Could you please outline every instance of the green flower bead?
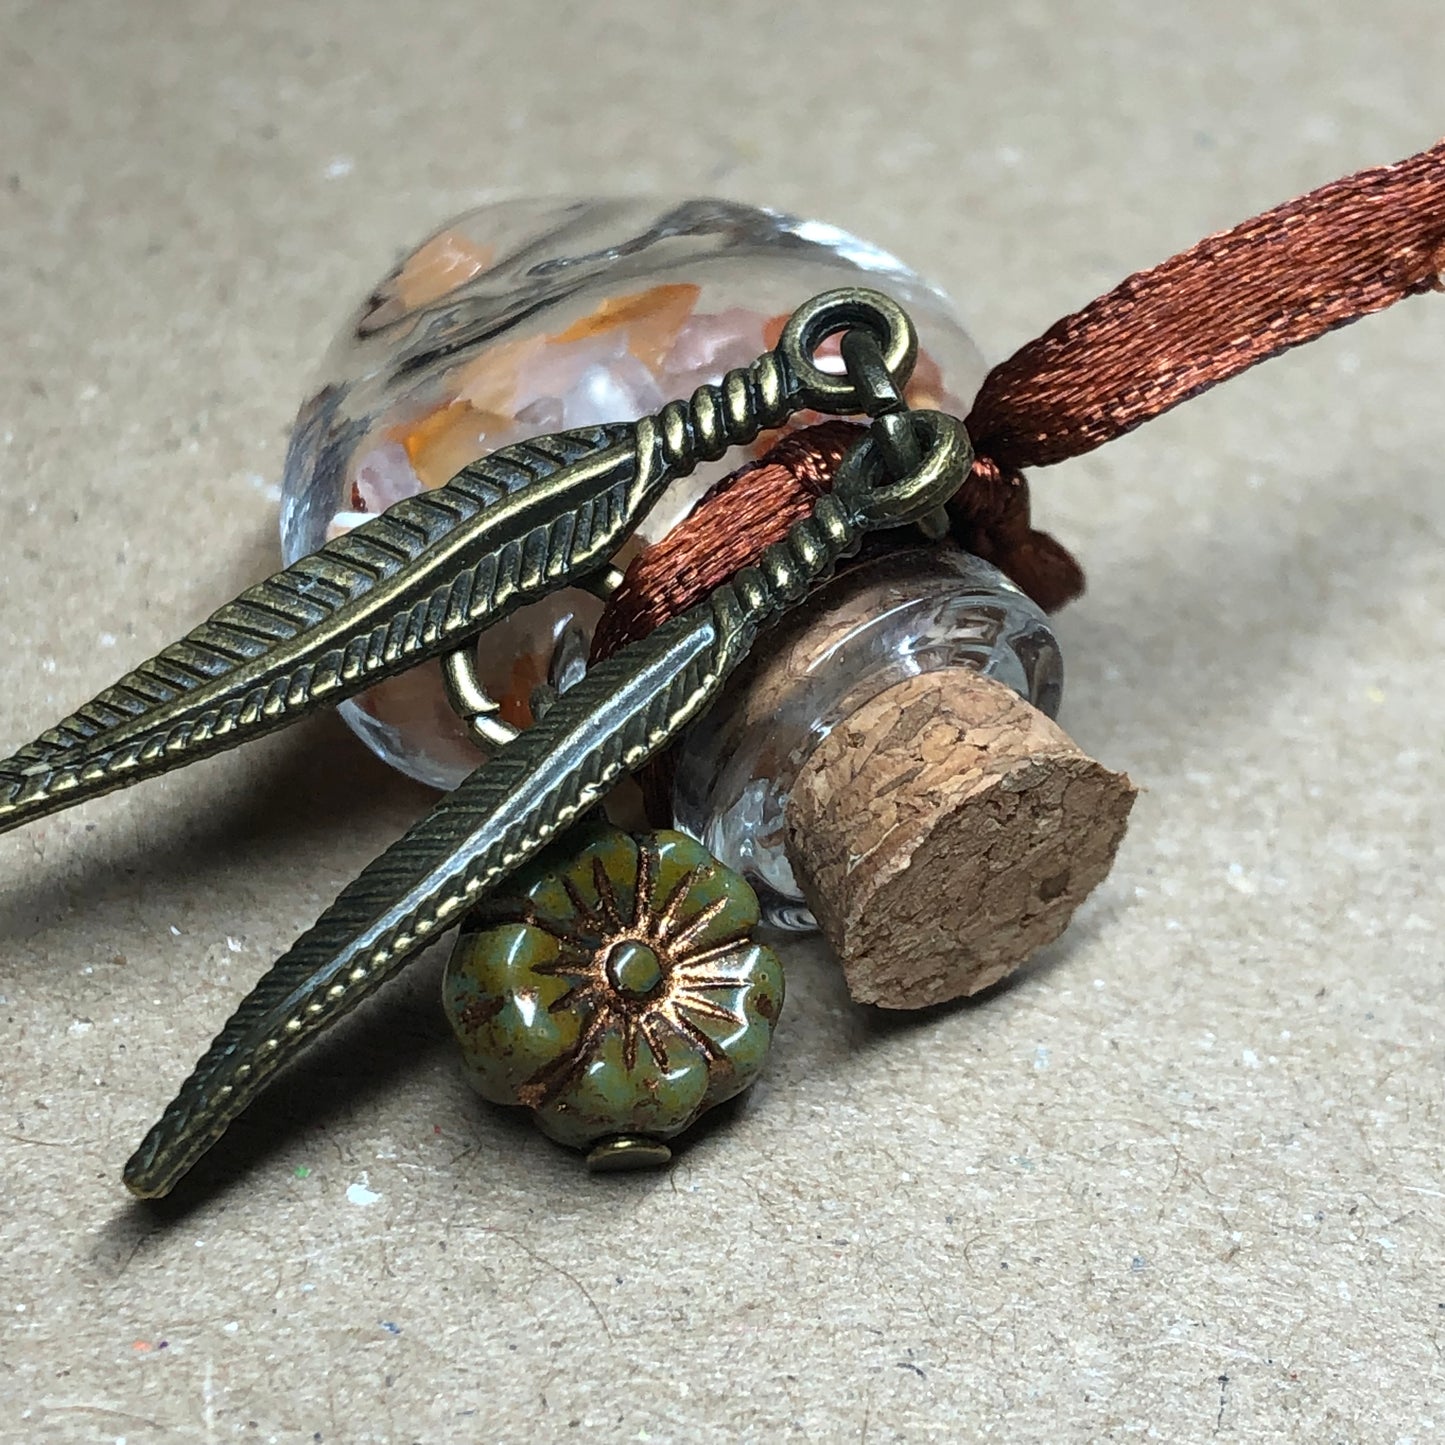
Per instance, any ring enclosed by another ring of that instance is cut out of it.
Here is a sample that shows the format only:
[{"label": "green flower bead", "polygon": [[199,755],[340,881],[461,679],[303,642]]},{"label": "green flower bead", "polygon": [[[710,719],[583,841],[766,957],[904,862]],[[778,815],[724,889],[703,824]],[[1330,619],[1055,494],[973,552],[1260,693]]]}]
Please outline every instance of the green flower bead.
[{"label": "green flower bead", "polygon": [[785,993],[781,962],[773,952],[749,939],[759,920],[758,901],[748,883],[683,834],[668,831],[636,837],[595,823],[576,831],[517,875],[507,899],[490,901],[465,923],[445,975],[444,1003],[477,1090],[490,1101],[530,1106],[545,1133],[565,1144],[583,1148],[616,1136],[664,1140],[686,1129],[703,1111],[747,1088],[763,1066]]},{"label": "green flower bead", "polygon": [[578,1048],[581,1019],[564,1005],[572,986],[564,977],[545,971],[557,962],[562,951],[558,940],[542,929],[523,923],[504,923],[486,933],[487,946],[468,949],[462,961],[462,939],[444,980],[446,1010],[463,1048],[474,1086],[489,1101],[507,1104],[518,1102],[519,1091],[553,1060]]}]

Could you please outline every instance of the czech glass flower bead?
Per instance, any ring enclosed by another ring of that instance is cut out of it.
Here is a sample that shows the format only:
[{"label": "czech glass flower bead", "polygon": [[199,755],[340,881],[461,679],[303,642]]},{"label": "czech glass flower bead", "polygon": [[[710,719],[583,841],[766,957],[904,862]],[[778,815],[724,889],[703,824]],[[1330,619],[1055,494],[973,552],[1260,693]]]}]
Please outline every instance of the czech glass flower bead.
[{"label": "czech glass flower bead", "polygon": [[684,834],[666,831],[636,837],[604,825],[590,825],[542,855],[519,874],[506,895],[468,916],[446,970],[443,1001],[474,1086],[489,1101],[529,1107],[543,1131],[563,1144],[588,1149],[593,1167],[617,1168],[667,1160],[666,1141],[684,1130],[708,1109],[747,1088],[763,1066],[784,997],[783,967],[775,954],[750,938],[760,919],[757,898],[749,885]]}]

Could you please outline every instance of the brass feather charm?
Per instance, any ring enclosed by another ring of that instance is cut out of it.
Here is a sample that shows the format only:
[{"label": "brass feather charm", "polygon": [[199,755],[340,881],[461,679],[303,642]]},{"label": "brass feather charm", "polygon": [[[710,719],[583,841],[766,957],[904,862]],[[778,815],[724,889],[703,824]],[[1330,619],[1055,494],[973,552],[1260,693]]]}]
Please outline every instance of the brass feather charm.
[{"label": "brass feather charm", "polygon": [[[0,764],[0,831],[247,741],[429,658],[450,654],[516,607],[565,585],[604,585],[614,555],[671,481],[807,408],[882,418],[842,465],[831,491],[781,543],[698,604],[591,671],[531,728],[511,739],[346,888],[247,996],[124,1170],[127,1186],[142,1197],[165,1195],[267,1083],[311,1039],[376,988],[702,713],[770,621],[808,592],[872,528],[926,521],[960,485],[972,458],[961,422],[937,412],[910,412],[901,433],[898,396],[917,354],[912,324],[894,302],[868,290],[840,290],[812,299],[793,316],[774,351],[649,418],[546,436],[485,457],[433,492],[406,500],[253,588]],[[845,374],[822,371],[813,359],[819,342],[845,331]],[[489,702],[459,664],[453,694],[475,716]]]}]

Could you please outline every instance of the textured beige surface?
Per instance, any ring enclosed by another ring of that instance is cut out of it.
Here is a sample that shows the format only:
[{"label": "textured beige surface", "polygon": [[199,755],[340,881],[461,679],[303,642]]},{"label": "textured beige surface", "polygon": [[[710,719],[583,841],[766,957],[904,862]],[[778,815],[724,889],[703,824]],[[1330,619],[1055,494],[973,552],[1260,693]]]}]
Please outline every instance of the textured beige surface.
[{"label": "textured beige surface", "polygon": [[[241,991],[368,856],[427,804],[327,721],[0,840],[0,1434],[6,1441],[1145,1440],[1431,1441],[1445,1435],[1445,1173],[1442,1169],[1442,663],[1445,659],[1445,303],[1432,297],[1321,342],[1037,482],[1041,514],[1086,560],[1093,590],[1060,621],[1072,671],[1065,720],[1082,745],[1147,786],[1115,872],[1068,934],[1010,988],[973,1004],[902,1023],[853,1010],[821,953],[797,948],[772,1070],[752,1099],[662,1177],[594,1180],[524,1126],[478,1110],[444,1043],[430,958],[252,1118],[212,1190],[169,1212],[127,1204],[118,1166]],[[1146,3],[595,5],[180,0],[0,0],[0,738],[19,743],[272,562],[274,495],[288,421],[334,324],[400,247],[447,214],[500,190],[703,188],[823,215],[890,245],[953,291],[996,356],[1125,274],[1312,183],[1420,148],[1445,129],[1437,0]]]}]

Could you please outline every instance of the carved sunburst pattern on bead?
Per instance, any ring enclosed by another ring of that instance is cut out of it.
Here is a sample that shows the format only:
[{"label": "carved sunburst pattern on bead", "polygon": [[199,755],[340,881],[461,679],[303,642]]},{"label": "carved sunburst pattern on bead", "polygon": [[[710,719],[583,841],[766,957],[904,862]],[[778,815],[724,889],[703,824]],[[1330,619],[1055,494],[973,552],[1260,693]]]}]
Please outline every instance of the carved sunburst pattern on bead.
[{"label": "carved sunburst pattern on bead", "polygon": [[753,947],[746,928],[720,941],[712,941],[713,926],[729,910],[729,897],[718,896],[697,907],[693,894],[716,863],[694,865],[674,884],[660,903],[653,897],[661,859],[654,839],[640,843],[637,875],[630,902],[621,897],[600,856],[592,859],[595,902],[584,897],[571,878],[562,878],[577,915],[569,925],[547,920],[529,908],[526,920],[550,932],[562,945],[563,953],[556,963],[539,965],[536,972],[568,979],[571,987],[551,1008],[576,1008],[592,1018],[573,1056],[519,1090],[520,1101],[537,1108],[563,1089],[573,1073],[584,1067],[593,1043],[606,1027],[620,1028],[624,1067],[635,1069],[639,1047],[646,1046],[665,1070],[672,1049],[693,1047],[713,1066],[728,1066],[725,1050],[697,1021],[704,1019],[745,1028],[736,966]]},{"label": "carved sunburst pattern on bead", "polygon": [[782,964],[750,936],[758,921],[757,899],[746,882],[682,834],[666,832],[634,837],[595,825],[538,860],[509,899],[493,904],[465,930],[447,973],[447,1009],[480,1092],[496,1101],[528,1105],[548,1134],[579,1146],[621,1133],[666,1138],[684,1128],[705,1109],[746,1087],[763,1063],[783,997]]}]

